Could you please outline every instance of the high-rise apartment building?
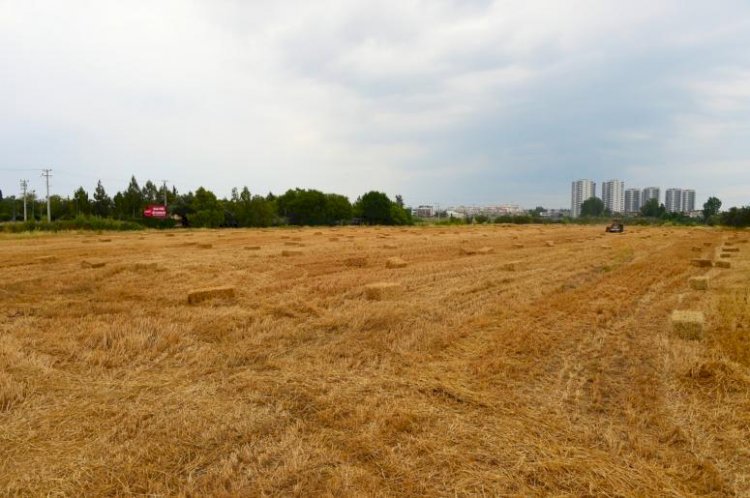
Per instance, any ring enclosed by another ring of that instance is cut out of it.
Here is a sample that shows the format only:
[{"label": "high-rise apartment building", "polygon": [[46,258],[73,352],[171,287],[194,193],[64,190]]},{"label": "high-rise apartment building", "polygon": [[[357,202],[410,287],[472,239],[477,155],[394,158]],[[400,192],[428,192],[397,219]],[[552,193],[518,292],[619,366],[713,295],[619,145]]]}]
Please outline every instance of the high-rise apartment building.
[{"label": "high-rise apartment building", "polygon": [[608,209],[612,213],[624,213],[624,182],[617,180],[611,180],[602,183],[602,199],[605,209]]},{"label": "high-rise apartment building", "polygon": [[666,190],[665,197],[665,205],[667,212],[675,213],[682,211],[682,196],[683,192],[682,189],[676,188],[671,188]]},{"label": "high-rise apartment building", "polygon": [[624,212],[627,213],[638,213],[642,205],[641,202],[641,190],[637,188],[630,188],[625,190],[624,197],[624,205],[625,203]]},{"label": "high-rise apartment building", "polygon": [[576,218],[580,216],[581,206],[584,201],[592,197],[596,197],[596,185],[593,181],[586,179],[576,181],[572,182],[571,197],[571,217]]},{"label": "high-rise apartment building", "polygon": [[695,210],[695,190],[689,189],[682,190],[681,209],[682,213],[689,213]]},{"label": "high-rise apartment building", "polygon": [[645,205],[650,199],[656,199],[657,203],[660,203],[660,187],[647,187],[642,190],[641,195],[641,206]]}]

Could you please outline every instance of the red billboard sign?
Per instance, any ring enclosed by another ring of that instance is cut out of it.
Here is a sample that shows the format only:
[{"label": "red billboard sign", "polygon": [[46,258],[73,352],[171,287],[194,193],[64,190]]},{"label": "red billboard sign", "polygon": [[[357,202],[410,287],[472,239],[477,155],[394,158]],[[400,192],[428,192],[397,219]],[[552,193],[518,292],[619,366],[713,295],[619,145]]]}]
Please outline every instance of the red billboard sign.
[{"label": "red billboard sign", "polygon": [[166,206],[160,205],[150,205],[145,208],[143,213],[144,217],[153,218],[167,218],[168,216],[167,210]]}]

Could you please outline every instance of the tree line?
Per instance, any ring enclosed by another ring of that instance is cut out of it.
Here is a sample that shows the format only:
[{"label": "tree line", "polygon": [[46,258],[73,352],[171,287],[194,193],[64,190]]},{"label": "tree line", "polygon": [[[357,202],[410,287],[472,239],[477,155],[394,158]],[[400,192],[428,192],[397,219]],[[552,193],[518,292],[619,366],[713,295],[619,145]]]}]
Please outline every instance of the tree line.
[{"label": "tree line", "polygon": [[[405,208],[400,194],[392,201],[385,193],[374,191],[366,192],[352,203],[347,196],[310,189],[291,189],[278,196],[270,192],[266,195],[252,194],[246,185],[243,189],[233,188],[229,198],[220,198],[204,187],[185,193],[179,193],[176,188],[160,188],[150,180],[141,186],[133,175],[127,188],[110,196],[99,180],[91,195],[81,186],[70,197],[50,196],[50,208],[53,221],[61,221],[92,217],[137,223],[149,226],[174,226],[175,220],[158,220],[144,218],[143,211],[149,205],[159,204],[166,205],[170,216],[178,218],[182,225],[196,227],[264,227],[284,225],[336,225],[353,223],[395,225],[413,224],[411,211]],[[13,196],[4,198],[0,192],[0,221],[23,221],[22,198]],[[28,219],[40,221],[46,219],[46,199],[39,199],[33,193],[27,196]]]},{"label": "tree line", "polygon": [[[720,225],[738,227],[750,226],[750,206],[738,208],[734,206],[727,211],[721,212],[722,201],[716,197],[712,196],[703,204],[702,218],[697,219],[688,217],[684,213],[668,212],[665,205],[659,203],[657,199],[649,199],[640,209],[639,214],[641,219],[648,220],[657,220],[688,224],[701,222],[711,225]],[[604,205],[603,201],[596,197],[591,197],[583,202],[581,206],[581,218],[594,218],[609,217],[613,215]]]}]

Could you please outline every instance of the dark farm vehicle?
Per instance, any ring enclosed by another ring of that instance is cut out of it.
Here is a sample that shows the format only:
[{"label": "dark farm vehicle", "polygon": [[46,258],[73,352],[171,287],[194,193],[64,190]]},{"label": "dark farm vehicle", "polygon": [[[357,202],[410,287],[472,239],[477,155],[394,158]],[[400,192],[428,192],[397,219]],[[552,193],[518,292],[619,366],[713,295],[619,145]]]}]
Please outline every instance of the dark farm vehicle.
[{"label": "dark farm vehicle", "polygon": [[620,233],[624,232],[624,225],[621,220],[613,220],[612,223],[605,228],[605,231],[609,233]]}]

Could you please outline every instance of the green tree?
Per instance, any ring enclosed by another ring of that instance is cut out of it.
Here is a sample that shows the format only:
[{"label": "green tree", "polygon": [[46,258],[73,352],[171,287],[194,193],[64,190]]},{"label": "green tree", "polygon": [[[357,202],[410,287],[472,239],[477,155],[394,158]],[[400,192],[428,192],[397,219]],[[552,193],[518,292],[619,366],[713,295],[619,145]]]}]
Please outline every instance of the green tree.
[{"label": "green tree", "polygon": [[596,197],[591,197],[583,202],[581,206],[581,216],[588,217],[598,217],[604,214],[605,209],[604,204],[602,200]]},{"label": "green tree", "polygon": [[345,196],[337,194],[326,194],[326,223],[331,225],[348,223],[352,217],[352,206],[348,198]]},{"label": "green tree", "polygon": [[327,223],[326,212],[326,195],[319,191],[315,190],[306,190],[297,188],[293,190],[289,190],[284,194],[276,199],[276,202],[279,214],[287,218],[288,222],[293,225],[321,225]]},{"label": "green tree", "polygon": [[224,210],[222,205],[215,195],[210,191],[200,186],[196,191],[192,200],[192,209],[194,213],[191,218],[191,225],[201,227],[206,227],[215,228],[220,226],[225,222]]},{"label": "green tree", "polygon": [[159,188],[150,180],[148,180],[143,187],[141,191],[142,203],[153,204],[159,202]]},{"label": "green tree", "polygon": [[98,181],[97,186],[94,192],[93,199],[92,211],[96,216],[107,217],[111,214],[112,206],[112,199],[107,194],[100,180]]},{"label": "green tree", "polygon": [[79,187],[74,193],[73,198],[73,202],[75,210],[75,214],[87,215],[91,215],[92,208],[88,193],[82,188],[84,187]]},{"label": "green tree", "polygon": [[666,207],[662,204],[660,205],[657,199],[653,198],[647,201],[640,209],[641,215],[645,217],[658,218],[662,217],[666,212]]},{"label": "green tree", "polygon": [[354,206],[354,214],[367,224],[392,224],[391,201],[385,193],[374,191],[370,191],[358,198]]},{"label": "green tree", "polygon": [[711,196],[703,205],[703,216],[705,221],[708,221],[711,217],[719,214],[722,203],[717,197]]},{"label": "green tree", "polygon": [[133,219],[140,218],[144,203],[144,198],[141,190],[135,177],[132,175],[128,188],[123,194],[122,215],[133,218]]}]

